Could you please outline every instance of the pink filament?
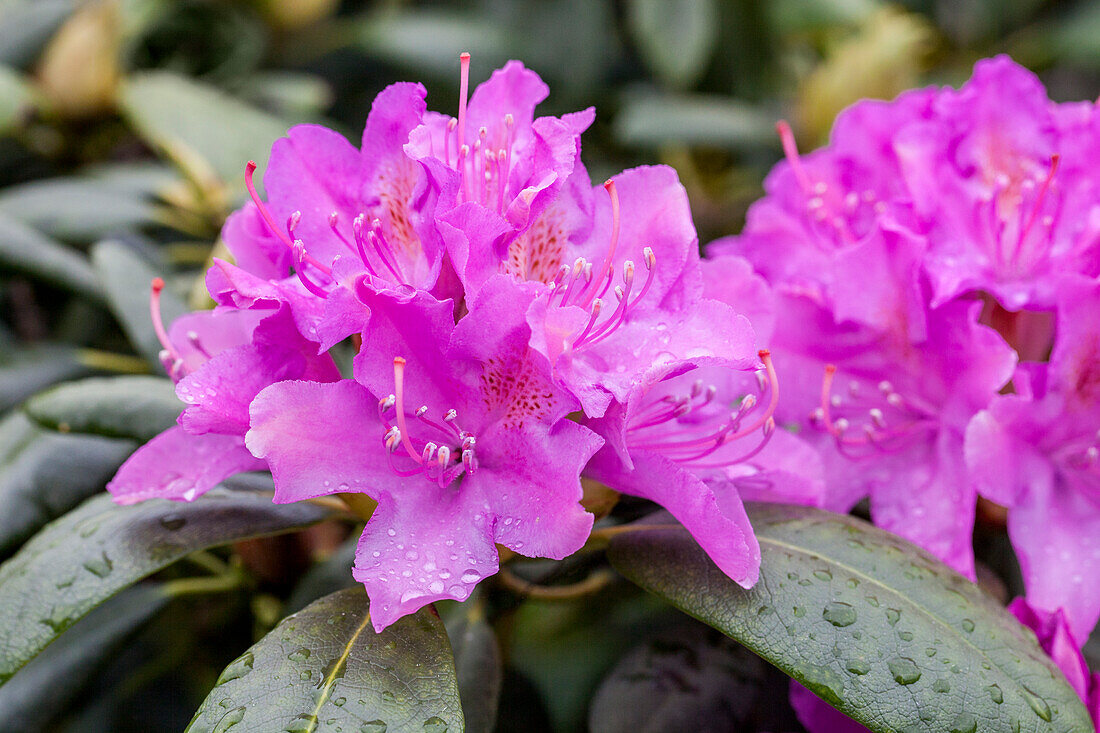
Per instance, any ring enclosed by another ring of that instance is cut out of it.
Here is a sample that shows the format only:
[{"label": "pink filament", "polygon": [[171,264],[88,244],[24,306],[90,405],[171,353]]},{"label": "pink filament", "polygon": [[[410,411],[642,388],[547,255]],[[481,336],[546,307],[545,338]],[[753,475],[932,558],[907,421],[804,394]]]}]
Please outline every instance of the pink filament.
[{"label": "pink filament", "polygon": [[424,461],[413,446],[409,434],[404,407],[403,384],[404,368],[407,360],[399,356],[394,358],[395,397],[396,401],[395,408],[397,425],[401,435],[401,441],[408,454],[416,463],[420,464]]}]

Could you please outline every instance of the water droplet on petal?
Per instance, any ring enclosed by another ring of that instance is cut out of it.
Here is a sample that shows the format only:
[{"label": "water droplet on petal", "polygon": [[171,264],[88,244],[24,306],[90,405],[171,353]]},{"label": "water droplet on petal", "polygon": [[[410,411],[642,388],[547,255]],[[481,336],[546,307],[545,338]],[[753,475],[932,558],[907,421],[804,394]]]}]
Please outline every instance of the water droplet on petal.
[{"label": "water droplet on petal", "polygon": [[917,682],[921,676],[921,671],[913,660],[906,657],[898,657],[888,661],[888,668],[895,681],[902,685],[908,685]]}]

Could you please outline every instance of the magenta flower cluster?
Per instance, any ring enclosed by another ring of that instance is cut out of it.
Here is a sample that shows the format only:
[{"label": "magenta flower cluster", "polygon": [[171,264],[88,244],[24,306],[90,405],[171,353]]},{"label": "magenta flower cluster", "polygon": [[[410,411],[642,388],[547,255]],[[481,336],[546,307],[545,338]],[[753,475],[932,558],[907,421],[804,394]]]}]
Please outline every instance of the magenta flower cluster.
[{"label": "magenta flower cluster", "polygon": [[[135,454],[108,487],[121,504],[156,497],[191,500],[239,470],[269,469],[280,504],[336,494],[365,494],[377,504],[359,542],[353,574],[369,592],[377,630],[435,600],[467,598],[476,583],[498,570],[498,545],[527,556],[562,558],[584,546],[595,519],[582,505],[582,475],[664,506],[687,528],[731,579],[750,587],[758,577],[760,553],[741,498],[819,503],[823,484],[818,454],[788,431],[775,429],[779,382],[769,354],[756,343],[771,336],[771,290],[743,259],[702,262],[685,191],[666,166],[631,169],[594,188],[580,159],[580,135],[595,118],[591,109],[558,117],[533,116],[548,90],[537,75],[512,61],[468,95],[469,58],[464,56],[457,118],[427,110],[422,85],[392,84],[375,99],[359,149],[331,129],[303,124],[275,143],[264,177],[265,202],[246,173],[252,201],[228,219],[222,237],[236,262],[216,261],[205,278],[216,308],[160,326],[155,285],[152,314],[162,340],[164,365],[187,406],[176,425]],[[340,373],[332,350],[354,351],[347,373]]]},{"label": "magenta flower cluster", "polygon": [[[798,424],[826,464],[826,506],[844,512],[868,496],[874,522],[925,547],[974,579],[972,538],[978,496],[1008,509],[1007,527],[1026,582],[1027,622],[1044,637],[1085,641],[1100,616],[1100,379],[1100,112],[1092,102],[1053,103],[1036,77],[1004,56],[979,62],[962,88],[926,88],[905,93],[892,102],[862,101],[839,115],[828,146],[800,157],[788,127],[779,125],[787,158],[766,179],[766,196],[751,208],[743,234],[713,243],[708,251],[713,258],[745,257],[764,275],[776,294],[775,365],[785,382],[779,420]],[[1090,694],[1080,668],[1071,677],[1084,698]],[[837,730],[824,717],[812,730]]]}]

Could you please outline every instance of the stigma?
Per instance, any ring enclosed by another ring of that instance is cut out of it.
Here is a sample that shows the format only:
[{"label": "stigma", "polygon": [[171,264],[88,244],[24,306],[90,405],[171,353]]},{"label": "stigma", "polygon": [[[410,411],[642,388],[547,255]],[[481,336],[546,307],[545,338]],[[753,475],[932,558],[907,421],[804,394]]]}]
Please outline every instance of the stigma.
[{"label": "stigma", "polygon": [[[778,379],[769,350],[760,350],[759,355],[765,369],[757,372],[757,392],[743,395],[730,410],[718,402],[718,388],[697,379],[683,394],[670,393],[644,403],[628,420],[626,442],[628,448],[655,451],[690,469],[719,469],[748,462],[765,448],[776,429],[774,415],[779,399]],[[734,452],[725,447],[755,434],[758,441],[750,447]]]},{"label": "stigma", "polygon": [[917,396],[900,393],[889,380],[881,380],[872,390],[855,380],[849,383],[846,396],[834,393],[833,388],[837,367],[831,364],[825,366],[820,405],[810,415],[811,424],[833,436],[840,452],[852,459],[860,459],[878,454],[899,452],[907,446],[911,437],[920,432],[937,428],[939,424],[936,410],[922,402]]},{"label": "stigma", "polygon": [[402,477],[422,476],[442,488],[452,485],[462,474],[474,474],[479,466],[476,452],[477,437],[459,427],[457,411],[452,408],[444,411],[438,420],[431,417],[429,406],[423,405],[408,413],[405,397],[404,379],[407,360],[399,356],[394,358],[394,393],[381,399],[378,406],[378,414],[383,427],[382,442],[387,454],[391,471]]}]

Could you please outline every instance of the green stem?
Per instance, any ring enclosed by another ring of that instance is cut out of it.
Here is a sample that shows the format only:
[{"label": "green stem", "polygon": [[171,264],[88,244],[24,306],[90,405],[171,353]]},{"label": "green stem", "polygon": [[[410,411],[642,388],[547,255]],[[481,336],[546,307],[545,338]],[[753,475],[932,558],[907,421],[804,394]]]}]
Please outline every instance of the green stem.
[{"label": "green stem", "polygon": [[163,586],[163,592],[170,597],[179,597],[187,595],[228,592],[244,586],[244,579],[242,574],[232,572],[226,574],[208,577],[192,577],[173,580],[165,582]]}]

